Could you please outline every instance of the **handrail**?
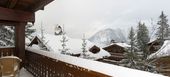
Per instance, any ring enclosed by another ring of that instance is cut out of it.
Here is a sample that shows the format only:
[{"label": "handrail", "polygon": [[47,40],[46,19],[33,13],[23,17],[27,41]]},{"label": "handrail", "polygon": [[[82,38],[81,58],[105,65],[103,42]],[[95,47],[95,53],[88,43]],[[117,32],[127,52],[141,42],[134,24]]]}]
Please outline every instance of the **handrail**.
[{"label": "handrail", "polygon": [[114,65],[103,63],[101,62],[84,59],[70,56],[66,55],[59,54],[52,52],[45,51],[31,48],[26,48],[26,59],[27,61],[26,65],[26,69],[31,72],[34,76],[39,77],[138,77],[136,76],[141,75],[144,77],[164,77],[164,76],[147,72],[127,68]]},{"label": "handrail", "polygon": [[14,55],[15,49],[15,47],[0,47],[0,54],[1,58],[3,56],[9,56]]}]

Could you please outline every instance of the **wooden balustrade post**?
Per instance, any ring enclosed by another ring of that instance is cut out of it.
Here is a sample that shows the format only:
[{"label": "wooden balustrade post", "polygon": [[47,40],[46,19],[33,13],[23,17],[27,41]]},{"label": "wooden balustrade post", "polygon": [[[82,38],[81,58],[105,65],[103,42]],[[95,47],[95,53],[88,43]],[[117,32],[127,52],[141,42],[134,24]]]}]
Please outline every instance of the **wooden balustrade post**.
[{"label": "wooden balustrade post", "polygon": [[16,46],[15,44],[16,48],[15,55],[17,55],[21,60],[22,58],[22,62],[21,67],[23,66],[25,59],[25,27],[27,23],[28,22],[18,22],[17,26],[16,24],[15,27],[15,42]]}]

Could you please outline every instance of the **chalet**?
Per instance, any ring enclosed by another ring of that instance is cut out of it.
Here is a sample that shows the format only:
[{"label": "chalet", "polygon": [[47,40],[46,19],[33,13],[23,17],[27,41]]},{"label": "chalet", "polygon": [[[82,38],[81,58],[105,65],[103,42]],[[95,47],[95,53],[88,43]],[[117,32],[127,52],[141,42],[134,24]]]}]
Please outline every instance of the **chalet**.
[{"label": "chalet", "polygon": [[154,53],[160,49],[161,45],[159,40],[156,39],[152,41],[147,44],[148,46],[148,50],[150,53],[150,54]]},{"label": "chalet", "polygon": [[170,76],[170,41],[169,40],[165,40],[167,41],[164,41],[164,43],[160,49],[154,53],[153,53],[148,57],[148,61],[153,64],[156,65],[156,71],[165,75]]},{"label": "chalet", "polygon": [[125,58],[124,53],[128,51],[126,50],[131,46],[125,43],[112,43],[112,44],[103,48],[103,49],[107,51],[112,55],[109,57],[107,57],[103,59],[98,59],[98,61],[107,62],[107,63],[116,64],[120,61]]},{"label": "chalet", "polygon": [[[146,45],[148,45],[148,49],[150,53],[150,54],[154,53],[160,49],[162,45],[160,40],[158,39],[153,39]],[[170,40],[170,37],[165,37],[163,41]]]},{"label": "chalet", "polygon": [[[44,38],[42,42],[41,38],[42,40],[41,35],[37,35],[31,42],[29,45],[29,46],[33,46],[31,47],[42,49],[42,47],[45,48],[44,50],[55,52],[61,53],[61,51],[60,51],[62,48],[62,42],[61,44],[62,35],[56,35],[46,34],[45,33]],[[80,56],[82,53],[82,40],[80,39],[75,39],[71,38],[66,35],[67,40],[68,38],[68,42],[66,42],[66,43],[68,50],[66,53],[70,55],[80,57]],[[98,47],[89,41],[87,40],[86,39],[87,45],[86,49],[87,51],[86,55],[87,53],[91,59],[96,59],[106,57],[111,55],[106,51],[101,48]]]}]

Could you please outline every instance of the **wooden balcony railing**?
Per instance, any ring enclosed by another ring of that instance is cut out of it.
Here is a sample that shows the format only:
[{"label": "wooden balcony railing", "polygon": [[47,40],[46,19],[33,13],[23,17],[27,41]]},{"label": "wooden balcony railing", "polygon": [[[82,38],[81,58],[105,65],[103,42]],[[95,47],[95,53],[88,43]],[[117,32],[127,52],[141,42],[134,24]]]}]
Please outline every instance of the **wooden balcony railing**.
[{"label": "wooden balcony railing", "polygon": [[[44,51],[36,49],[30,48],[26,48],[26,56],[24,62],[25,65],[24,66],[27,70],[28,71],[34,75],[34,77],[137,77],[140,75],[142,75],[142,77],[166,77],[161,75],[160,75],[147,72],[142,71],[118,66],[104,63],[96,61],[89,60],[76,57],[74,57],[66,55],[57,54],[53,52]],[[3,56],[9,55],[13,53],[15,49],[14,47],[9,47],[11,48],[0,48],[0,50]],[[7,54],[5,53],[8,52]]]},{"label": "wooden balcony railing", "polygon": [[15,47],[2,47],[4,48],[0,48],[0,57],[5,56],[9,56],[14,55],[15,49]]},{"label": "wooden balcony railing", "polygon": [[[89,69],[84,68],[77,65],[70,64],[66,62],[61,61],[53,58],[51,58],[47,56],[45,56],[41,54],[35,53],[29,50],[26,50],[26,63],[25,68],[30,72],[36,77],[110,77],[110,76],[97,72],[93,71]],[[46,52],[48,52],[47,50]]]}]

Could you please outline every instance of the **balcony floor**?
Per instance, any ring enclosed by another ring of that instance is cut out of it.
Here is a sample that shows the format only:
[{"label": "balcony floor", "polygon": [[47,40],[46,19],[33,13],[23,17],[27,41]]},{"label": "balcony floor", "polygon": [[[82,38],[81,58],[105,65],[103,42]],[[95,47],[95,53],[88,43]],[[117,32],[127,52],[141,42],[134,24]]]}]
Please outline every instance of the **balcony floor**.
[{"label": "balcony floor", "polygon": [[35,77],[30,73],[24,68],[22,68],[19,74],[19,77]]}]

